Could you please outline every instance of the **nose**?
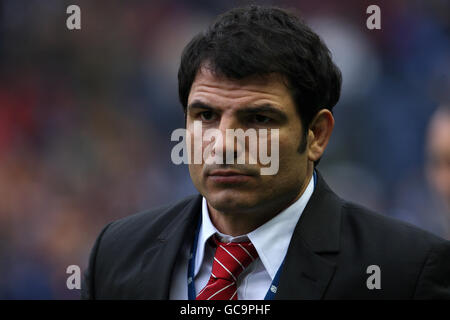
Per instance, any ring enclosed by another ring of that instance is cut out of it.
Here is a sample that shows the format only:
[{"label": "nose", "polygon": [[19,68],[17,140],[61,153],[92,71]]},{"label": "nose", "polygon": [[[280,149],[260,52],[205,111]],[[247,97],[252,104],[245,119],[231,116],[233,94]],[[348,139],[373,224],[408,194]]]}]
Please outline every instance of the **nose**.
[{"label": "nose", "polygon": [[[238,119],[231,115],[223,114],[220,120],[219,126],[218,128],[221,133],[222,139],[222,144],[217,146],[218,148],[222,148],[222,154],[225,159],[225,163],[236,163],[236,160],[244,150],[239,143],[235,143],[234,130],[239,129],[240,125]],[[228,135],[226,134],[228,130]]]}]

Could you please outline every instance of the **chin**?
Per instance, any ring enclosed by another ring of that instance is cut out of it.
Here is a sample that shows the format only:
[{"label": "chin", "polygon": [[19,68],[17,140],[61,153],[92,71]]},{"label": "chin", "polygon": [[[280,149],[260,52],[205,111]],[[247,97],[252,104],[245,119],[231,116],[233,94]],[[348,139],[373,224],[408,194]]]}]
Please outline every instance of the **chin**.
[{"label": "chin", "polygon": [[249,197],[242,193],[230,192],[221,192],[213,194],[208,195],[207,200],[210,205],[217,210],[223,212],[229,212],[240,211],[244,210],[249,209],[255,206],[255,202],[254,204]]}]

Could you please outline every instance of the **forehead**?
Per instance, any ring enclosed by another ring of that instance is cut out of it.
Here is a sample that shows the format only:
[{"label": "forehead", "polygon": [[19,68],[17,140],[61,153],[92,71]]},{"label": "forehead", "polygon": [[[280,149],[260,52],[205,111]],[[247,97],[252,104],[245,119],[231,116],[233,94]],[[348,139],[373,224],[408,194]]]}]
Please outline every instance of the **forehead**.
[{"label": "forehead", "polygon": [[188,99],[188,105],[194,101],[200,101],[215,107],[231,109],[243,107],[250,105],[266,104],[270,104],[281,109],[286,112],[295,111],[291,95],[281,76],[275,74],[271,74],[264,77],[259,77],[255,76],[237,80],[229,79],[223,76],[216,75],[208,69],[203,66],[198,72],[192,85]]}]

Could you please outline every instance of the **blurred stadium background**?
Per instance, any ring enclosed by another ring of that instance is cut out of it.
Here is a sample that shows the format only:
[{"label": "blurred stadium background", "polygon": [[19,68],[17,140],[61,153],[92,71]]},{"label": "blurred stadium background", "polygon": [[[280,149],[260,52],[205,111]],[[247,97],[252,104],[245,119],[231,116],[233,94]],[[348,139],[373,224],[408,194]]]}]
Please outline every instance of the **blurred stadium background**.
[{"label": "blurred stadium background", "polygon": [[[87,264],[89,252],[99,231],[109,221],[195,193],[186,167],[172,164],[170,157],[172,130],[183,127],[183,115],[177,94],[177,69],[181,50],[193,35],[204,28],[217,14],[247,1],[118,1],[2,0],[0,4],[0,299],[78,299],[79,291],[66,289],[67,265],[79,265],[83,271]],[[424,146],[427,123],[435,108],[448,100],[450,61],[449,21],[450,1],[289,1],[253,1],[295,9],[325,39],[342,71],[344,80],[342,97],[335,109],[336,125],[333,137],[319,168],[339,194],[380,212],[412,223],[442,236],[448,236],[441,208],[430,191],[424,176]],[[80,5],[82,28],[79,32],[66,29],[66,7],[71,4]],[[368,30],[366,8],[371,3],[381,7],[381,30]]]}]

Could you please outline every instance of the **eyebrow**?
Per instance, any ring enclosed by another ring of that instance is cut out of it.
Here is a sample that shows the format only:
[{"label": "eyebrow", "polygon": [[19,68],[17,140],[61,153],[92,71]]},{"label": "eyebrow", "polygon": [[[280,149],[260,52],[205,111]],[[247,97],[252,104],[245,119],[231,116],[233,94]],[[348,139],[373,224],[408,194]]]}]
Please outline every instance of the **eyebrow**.
[{"label": "eyebrow", "polygon": [[[286,121],[288,118],[286,113],[275,107],[270,104],[264,104],[260,105],[251,105],[241,108],[236,112],[239,114],[251,114],[264,113],[268,113],[272,114],[276,116],[282,121]],[[219,109],[207,104],[196,100],[187,106],[188,111],[195,109],[209,110],[212,111]]]},{"label": "eyebrow", "polygon": [[214,110],[215,108],[209,105],[202,102],[195,100],[197,101],[195,101],[187,106],[187,111],[190,111],[192,109],[201,109]]}]

